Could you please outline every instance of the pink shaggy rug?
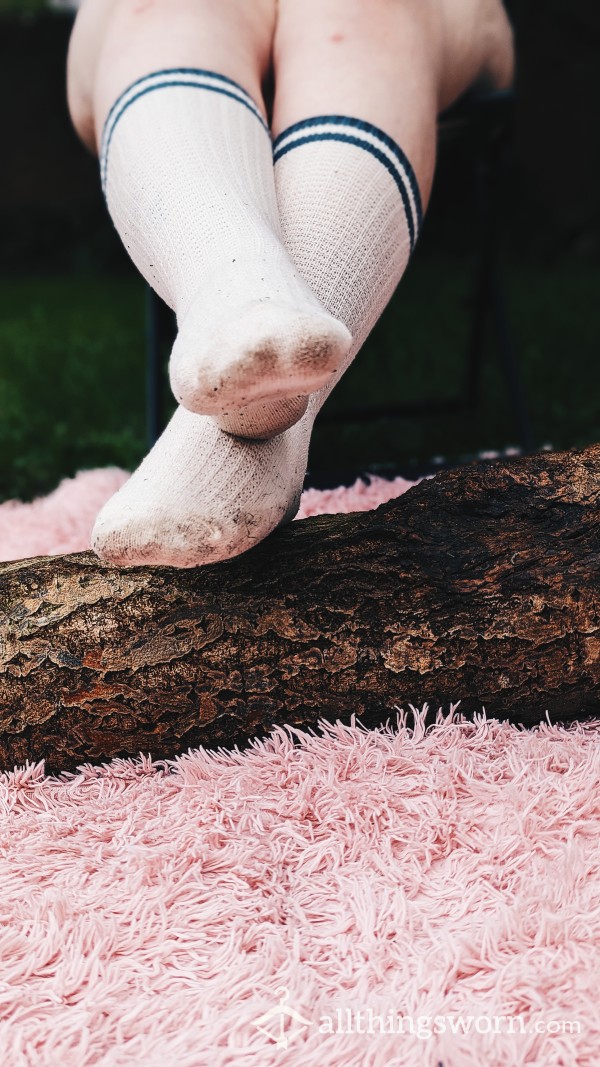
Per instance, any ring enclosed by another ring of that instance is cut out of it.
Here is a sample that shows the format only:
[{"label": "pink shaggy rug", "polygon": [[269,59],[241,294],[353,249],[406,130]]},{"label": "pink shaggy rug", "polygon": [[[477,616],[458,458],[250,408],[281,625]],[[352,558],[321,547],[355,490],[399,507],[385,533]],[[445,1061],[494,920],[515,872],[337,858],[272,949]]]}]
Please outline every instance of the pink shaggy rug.
[{"label": "pink shaggy rug", "polygon": [[[60,1067],[276,1067],[597,1067],[600,1051],[600,721],[563,729],[546,722],[529,732],[484,716],[469,724],[452,708],[425,731],[422,711],[398,712],[387,729],[366,732],[359,725],[323,724],[322,735],[280,729],[242,753],[193,751],[173,761],[154,762],[147,756],[49,779],[41,763],[0,775],[0,1060],[3,1066]],[[0,558],[83,549],[97,508],[126,475],[111,470],[82,473],[41,502],[0,506]],[[407,489],[407,483],[375,481],[371,486],[304,495],[303,514],[370,507]]]}]

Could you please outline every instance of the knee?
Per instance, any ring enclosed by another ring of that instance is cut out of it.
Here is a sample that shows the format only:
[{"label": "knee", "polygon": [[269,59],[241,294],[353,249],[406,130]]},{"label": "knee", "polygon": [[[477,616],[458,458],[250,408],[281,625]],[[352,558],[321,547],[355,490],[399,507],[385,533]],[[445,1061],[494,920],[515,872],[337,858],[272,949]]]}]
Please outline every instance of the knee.
[{"label": "knee", "polygon": [[[109,65],[114,65],[126,42],[135,42],[138,35],[144,42],[147,36],[139,33],[141,23],[146,25],[154,20],[159,22],[157,36],[168,15],[176,5],[189,5],[194,0],[83,0],[76,17],[69,44],[67,63],[67,101],[71,120],[79,137],[91,151],[97,152],[97,140],[95,116],[96,102],[95,98],[100,64],[107,49]],[[115,43],[121,43],[123,47],[115,47]]]},{"label": "knee", "polygon": [[71,120],[80,138],[91,151],[96,151],[96,140],[94,126],[93,99],[93,91],[99,56],[102,49],[107,28],[114,9],[119,0],[84,0],[78,12],[70,38],[67,61],[67,102]]},{"label": "knee", "polygon": [[80,139],[92,152],[96,151],[96,142],[94,128],[91,85],[88,78],[88,67],[77,45],[72,36],[67,61],[67,103],[71,121]]},{"label": "knee", "polygon": [[67,83],[67,102],[71,121],[79,138],[91,152],[97,153],[97,148],[95,132],[92,109],[83,93],[71,76]]}]

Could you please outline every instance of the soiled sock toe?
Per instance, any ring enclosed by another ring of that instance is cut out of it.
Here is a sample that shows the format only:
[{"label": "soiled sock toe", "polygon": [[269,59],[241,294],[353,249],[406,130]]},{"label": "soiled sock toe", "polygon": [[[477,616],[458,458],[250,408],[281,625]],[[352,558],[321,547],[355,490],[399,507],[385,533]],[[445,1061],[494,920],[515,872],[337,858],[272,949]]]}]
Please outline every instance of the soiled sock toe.
[{"label": "soiled sock toe", "polygon": [[97,518],[92,534],[92,548],[100,558],[115,565],[126,567],[149,565],[185,568],[197,566],[201,547],[201,563],[216,562],[227,557],[225,532],[218,523],[204,521],[191,514],[177,519],[166,509],[157,505],[145,508],[138,503],[134,504],[127,500],[127,494],[120,490],[108,503]]},{"label": "soiled sock toe", "polygon": [[[206,302],[203,298],[193,305],[182,323],[171,354],[170,369],[171,386],[176,399],[189,410],[201,414],[234,418],[236,410],[248,408],[261,402],[289,401],[289,409],[283,419],[279,417],[269,432],[274,435],[304,413],[305,407],[298,399],[321,389],[340,368],[347,356],[352,340],[347,327],[327,313],[313,307],[299,308],[268,299],[253,301],[221,321],[215,328],[207,330]],[[244,418],[232,432],[244,432],[246,436],[257,436],[247,410]]]},{"label": "soiled sock toe", "polygon": [[210,417],[199,416],[179,408],[156,445],[124,486],[107,503],[98,515],[92,534],[92,548],[102,560],[125,567],[151,565],[187,568],[223,561],[249,550],[282,523],[292,519],[298,510],[305,470],[312,417],[276,438],[265,442],[245,441],[222,432]]}]

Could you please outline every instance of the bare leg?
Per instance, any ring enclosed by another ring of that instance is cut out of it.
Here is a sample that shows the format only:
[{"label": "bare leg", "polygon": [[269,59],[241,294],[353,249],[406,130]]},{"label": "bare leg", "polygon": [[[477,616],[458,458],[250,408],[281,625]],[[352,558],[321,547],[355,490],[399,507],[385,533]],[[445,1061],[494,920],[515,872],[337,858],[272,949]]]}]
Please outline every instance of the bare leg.
[{"label": "bare leg", "polygon": [[281,0],[274,46],[277,91],[273,123],[274,137],[290,125],[314,115],[342,114],[354,116],[380,127],[400,145],[413,164],[425,206],[429,198],[435,159],[436,116],[483,74],[499,87],[509,85],[513,74],[512,32],[500,0],[362,0]]},{"label": "bare leg", "polygon": [[264,111],[261,84],[269,65],[275,21],[275,0],[228,0],[212,3],[208,0],[84,0],[74,24],[68,59],[68,98],[72,119],[82,139],[93,150],[98,151],[103,124],[110,107],[123,90],[138,78],[155,70],[171,67],[197,67],[216,71],[238,82]]}]

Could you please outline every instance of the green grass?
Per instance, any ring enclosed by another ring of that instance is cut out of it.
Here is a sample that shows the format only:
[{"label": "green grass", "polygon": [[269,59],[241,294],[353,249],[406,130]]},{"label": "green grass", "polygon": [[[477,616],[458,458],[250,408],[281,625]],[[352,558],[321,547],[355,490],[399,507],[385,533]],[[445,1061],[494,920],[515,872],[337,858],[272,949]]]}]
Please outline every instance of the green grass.
[{"label": "green grass", "polygon": [[[112,464],[133,468],[144,455],[144,285],[134,276],[110,278],[78,277],[2,279],[0,294],[0,498],[27,498],[51,490],[62,477],[81,469]],[[597,308],[600,267],[574,262],[551,268],[534,265],[512,265],[508,274],[509,302],[537,444],[550,442],[558,449],[600,440],[600,314]],[[430,257],[417,257],[389,308],[360,355],[331,398],[331,408],[455,395],[462,383],[470,277],[469,264]],[[370,425],[316,426],[311,454],[312,469],[361,468],[423,460],[438,454],[458,456],[484,449],[498,449],[517,441],[496,353],[491,345],[486,358],[481,403],[477,412],[416,419],[386,420]]]},{"label": "green grass", "polygon": [[135,279],[83,279],[69,278],[1,280],[0,297],[0,496],[26,498],[49,490],[64,476],[82,468],[115,464],[131,467],[142,457],[144,445],[144,400],[143,285]]},{"label": "green grass", "polygon": [[0,16],[10,15],[25,16],[29,16],[35,14],[39,14],[48,10],[49,6],[47,0],[0,0]]}]

